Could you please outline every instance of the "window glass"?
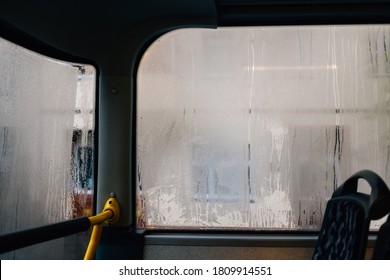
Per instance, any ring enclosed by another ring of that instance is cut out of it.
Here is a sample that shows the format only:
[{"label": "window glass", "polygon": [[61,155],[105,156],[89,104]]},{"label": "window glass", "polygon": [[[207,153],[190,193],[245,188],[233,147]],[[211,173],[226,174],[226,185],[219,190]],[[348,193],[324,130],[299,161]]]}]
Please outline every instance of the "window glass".
[{"label": "window glass", "polygon": [[[95,69],[87,65],[77,65],[54,60],[32,52],[0,38],[0,209],[0,234],[4,234],[57,222],[83,215],[90,215],[92,211],[92,200],[94,186],[93,169],[95,86]],[[1,259],[47,259],[80,258],[85,252],[84,235],[77,235],[18,250],[1,255]]]},{"label": "window glass", "polygon": [[[323,26],[236,28],[226,28],[215,30],[180,30],[167,34],[155,42],[144,55],[139,68],[137,103],[137,222],[139,228],[167,228],[285,230],[319,230],[327,201],[335,189],[354,173],[363,169],[371,169],[389,183],[390,131],[390,27],[380,25],[360,26]],[[371,229],[378,229],[380,222],[371,224]]]}]

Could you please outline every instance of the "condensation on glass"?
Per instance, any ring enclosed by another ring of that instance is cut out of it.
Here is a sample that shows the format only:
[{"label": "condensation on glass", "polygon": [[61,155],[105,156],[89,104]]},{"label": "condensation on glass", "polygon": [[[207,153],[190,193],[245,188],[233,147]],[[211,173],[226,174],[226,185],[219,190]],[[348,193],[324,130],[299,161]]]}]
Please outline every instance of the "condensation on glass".
[{"label": "condensation on glass", "polygon": [[[92,66],[67,63],[51,59],[27,50],[0,38],[0,209],[0,235],[61,221],[83,215],[91,215],[94,184],[93,167],[95,88],[95,70]],[[81,234],[2,254],[1,259],[54,259],[79,258],[85,251],[85,239]]]},{"label": "condensation on glass", "polygon": [[[215,30],[182,30],[169,33],[155,42],[144,55],[139,68],[137,103],[137,220],[139,228],[167,228],[285,230],[316,230],[320,228],[326,204],[335,188],[355,172],[364,169],[374,170],[389,184],[390,130],[390,26],[374,25],[360,26],[323,26],[240,28],[226,28]],[[371,229],[377,229],[381,222],[371,224]],[[368,187],[363,184],[362,191]]]}]

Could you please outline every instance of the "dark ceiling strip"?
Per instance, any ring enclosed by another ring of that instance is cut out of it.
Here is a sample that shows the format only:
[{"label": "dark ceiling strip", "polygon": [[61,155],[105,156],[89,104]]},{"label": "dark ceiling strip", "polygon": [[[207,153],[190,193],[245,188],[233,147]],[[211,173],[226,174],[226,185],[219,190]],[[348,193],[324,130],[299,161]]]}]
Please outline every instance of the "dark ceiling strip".
[{"label": "dark ceiling strip", "polygon": [[42,41],[37,39],[25,32],[19,29],[8,23],[0,18],[0,37],[13,43],[30,50],[35,52],[52,58],[57,59],[64,61],[93,65],[98,72],[98,67],[96,63],[92,61],[79,57],[70,54],[66,52],[62,51],[47,44]]},{"label": "dark ceiling strip", "polygon": [[247,6],[225,5],[221,4],[217,6],[218,20],[218,26],[252,26],[283,25],[314,25],[337,24],[371,24],[390,23],[390,3],[377,3],[375,4],[361,3],[359,4],[340,4],[292,5],[245,5]]}]

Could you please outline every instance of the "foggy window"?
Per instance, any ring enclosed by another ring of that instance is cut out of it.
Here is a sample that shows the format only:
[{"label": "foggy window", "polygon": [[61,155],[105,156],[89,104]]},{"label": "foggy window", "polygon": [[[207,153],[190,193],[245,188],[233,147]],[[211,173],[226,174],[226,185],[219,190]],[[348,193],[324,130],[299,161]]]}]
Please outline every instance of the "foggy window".
[{"label": "foggy window", "polygon": [[[0,209],[0,234],[4,234],[58,222],[84,215],[91,215],[94,188],[93,173],[95,86],[95,70],[92,66],[75,64],[59,61],[34,53],[0,38]],[[86,249],[83,235],[79,235],[63,238],[18,250],[1,255],[2,259],[64,259],[81,258],[74,252],[80,252],[81,257]]]},{"label": "foggy window", "polygon": [[[360,26],[322,26],[238,28],[223,28],[215,30],[181,30],[168,33],[159,39],[147,50],[140,64],[137,86],[137,227],[142,228],[293,230],[319,230],[327,201],[335,189],[354,173],[363,169],[369,169],[379,174],[386,182],[390,183],[389,165],[390,149],[390,27],[381,25]],[[374,222],[370,229],[378,229],[381,222]]]}]

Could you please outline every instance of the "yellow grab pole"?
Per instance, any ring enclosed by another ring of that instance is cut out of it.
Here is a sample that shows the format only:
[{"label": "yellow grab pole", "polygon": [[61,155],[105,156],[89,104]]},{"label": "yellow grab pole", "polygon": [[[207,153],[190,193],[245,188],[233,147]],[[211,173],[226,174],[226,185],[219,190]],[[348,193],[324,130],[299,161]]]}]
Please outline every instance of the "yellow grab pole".
[{"label": "yellow grab pole", "polygon": [[90,221],[91,226],[93,226],[98,225],[103,223],[107,220],[113,217],[114,214],[113,213],[111,210],[106,210],[108,211],[103,211],[103,212],[95,216],[92,216],[88,218]]},{"label": "yellow grab pole", "polygon": [[90,240],[84,257],[84,260],[93,260],[95,256],[96,252],[100,239],[103,227],[103,223],[93,226],[93,228]]},{"label": "yellow grab pole", "polygon": [[115,224],[118,222],[120,215],[120,207],[118,202],[114,194],[112,193],[109,198],[106,202],[104,207],[102,213],[95,216],[89,217],[90,223],[93,228],[89,244],[88,245],[85,256],[84,255],[84,260],[90,260],[94,259],[96,252],[100,239],[104,223],[110,226]]}]

